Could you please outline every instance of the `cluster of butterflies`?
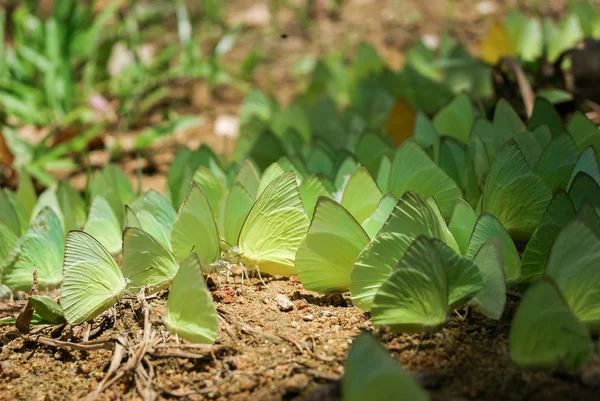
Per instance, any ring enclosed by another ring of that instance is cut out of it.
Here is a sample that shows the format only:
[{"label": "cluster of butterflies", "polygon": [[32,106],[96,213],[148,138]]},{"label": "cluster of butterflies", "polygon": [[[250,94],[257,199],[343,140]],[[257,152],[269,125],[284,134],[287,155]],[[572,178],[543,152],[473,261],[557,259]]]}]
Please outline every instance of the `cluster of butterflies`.
[{"label": "cluster of butterflies", "polygon": [[[581,117],[571,120],[572,137],[557,129],[554,139],[545,126],[530,133],[519,119],[519,129],[500,145],[500,136],[476,129],[474,162],[463,166],[471,180],[481,175],[482,185],[467,185],[477,189],[470,202],[450,175],[445,159],[447,141],[431,141],[435,146],[422,149],[423,135],[408,140],[390,153],[383,144],[360,147],[378,149],[370,167],[362,166],[353,155],[342,152],[334,170],[332,158],[309,159],[313,163],[302,165],[282,156],[260,174],[248,159],[225,171],[207,148],[179,151],[168,173],[166,196],[153,191],[137,196],[123,172],[111,165],[95,173],[86,191],[91,201],[89,210],[80,195],[64,182],[37,197],[30,181],[24,176],[16,193],[6,190],[0,194],[2,284],[12,291],[29,291],[34,265],[41,289],[61,288],[60,306],[50,299],[37,299],[39,319],[50,310],[61,310],[62,318],[73,324],[91,320],[129,294],[158,291],[170,287],[165,323],[169,329],[194,342],[213,342],[216,335],[216,313],[202,276],[227,269],[231,261],[258,272],[279,275],[298,274],[306,289],[320,293],[349,291],[355,306],[370,312],[373,325],[387,325],[398,331],[422,332],[438,330],[456,308],[469,304],[491,319],[500,319],[505,307],[507,286],[530,286],[517,313],[511,331],[511,356],[522,365],[547,367],[551,361],[561,360],[566,366],[580,366],[590,357],[590,334],[599,328],[600,290],[592,285],[598,278],[593,266],[600,257],[599,224],[600,170],[593,146],[586,145],[580,152],[573,138],[585,145],[598,136]],[[498,103],[495,123],[500,134],[504,116],[510,116],[507,103]],[[556,299],[555,309],[532,315],[530,305],[547,305],[546,298]],[[311,171],[325,163],[332,168],[326,178]],[[522,259],[513,240],[528,240]],[[464,97],[449,106],[463,108]],[[121,269],[113,258],[122,255]]]},{"label": "cluster of butterflies", "polygon": [[[169,200],[155,191],[150,191],[133,200],[130,207],[120,205],[134,197],[122,172],[111,165],[95,176],[92,186],[101,192],[94,195],[83,230],[69,229],[65,239],[65,227],[77,226],[78,211],[84,207],[81,197],[71,187],[62,185],[44,192],[36,202],[24,202],[33,206],[26,209],[18,198],[30,200],[36,196],[30,181],[25,176],[16,194],[9,191],[0,192],[0,204],[3,208],[0,234],[3,238],[3,253],[2,284],[11,291],[28,291],[32,284],[33,270],[35,266],[39,288],[46,290],[60,288],[60,305],[47,296],[36,296],[34,303],[36,314],[32,322],[66,321],[74,325],[91,320],[117,303],[127,294],[134,295],[142,289],[149,294],[170,287],[164,322],[168,329],[193,342],[212,343],[216,339],[217,325],[216,311],[202,273],[213,273],[226,266],[225,258],[233,252],[244,266],[273,274],[293,274],[295,251],[306,232],[308,221],[299,196],[297,181],[293,173],[283,173],[265,184],[255,202],[238,202],[239,197],[250,200],[242,184],[235,185],[229,193],[224,228],[227,237],[236,239],[233,246],[221,240],[209,198],[196,182],[192,182],[178,212],[174,211]],[[115,211],[124,210],[124,231]],[[32,217],[31,225],[21,224],[27,214]],[[122,254],[122,268],[114,258]],[[240,180],[244,182],[245,171],[241,171]]]}]

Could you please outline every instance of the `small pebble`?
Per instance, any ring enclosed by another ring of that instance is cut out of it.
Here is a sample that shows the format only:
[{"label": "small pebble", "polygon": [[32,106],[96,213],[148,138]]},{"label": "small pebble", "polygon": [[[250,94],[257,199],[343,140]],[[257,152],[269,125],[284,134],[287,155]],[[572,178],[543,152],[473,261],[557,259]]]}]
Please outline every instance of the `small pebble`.
[{"label": "small pebble", "polygon": [[302,310],[308,308],[308,304],[306,300],[304,299],[298,299],[300,300],[296,301],[296,307],[298,310]]},{"label": "small pebble", "polygon": [[311,314],[307,314],[303,316],[303,320],[306,321],[312,321],[314,318],[315,317]]},{"label": "small pebble", "polygon": [[298,328],[299,326],[299,324],[297,322],[293,321],[290,323],[290,327],[294,328]]},{"label": "small pebble", "polygon": [[330,317],[332,316],[332,312],[328,311],[329,310],[324,310],[322,313],[324,317]]},{"label": "small pebble", "polygon": [[287,394],[299,394],[310,384],[310,380],[308,376],[302,373],[294,375],[286,380],[282,383],[282,387]]},{"label": "small pebble", "polygon": [[236,288],[235,291],[235,295],[237,296],[241,296],[242,294],[242,289],[240,288]]},{"label": "small pebble", "polygon": [[288,297],[282,294],[280,294],[275,297],[275,300],[280,311],[284,311],[285,312],[293,310],[294,306],[292,302]]}]

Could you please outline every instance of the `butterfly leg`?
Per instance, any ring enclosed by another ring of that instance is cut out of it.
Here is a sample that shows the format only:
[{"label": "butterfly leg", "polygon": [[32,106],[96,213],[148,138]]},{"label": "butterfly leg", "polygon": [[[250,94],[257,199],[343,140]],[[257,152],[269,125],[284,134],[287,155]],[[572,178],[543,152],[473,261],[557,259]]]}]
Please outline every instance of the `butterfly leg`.
[{"label": "butterfly leg", "polygon": [[260,270],[257,265],[256,270],[256,271],[258,275],[259,279],[264,286],[268,286],[267,285],[264,281],[260,273]]}]

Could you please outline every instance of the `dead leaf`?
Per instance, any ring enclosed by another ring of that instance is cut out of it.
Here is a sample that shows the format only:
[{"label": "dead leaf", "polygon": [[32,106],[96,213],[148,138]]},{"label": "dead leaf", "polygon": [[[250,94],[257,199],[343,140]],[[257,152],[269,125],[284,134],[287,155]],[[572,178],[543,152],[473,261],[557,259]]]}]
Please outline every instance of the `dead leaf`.
[{"label": "dead leaf", "polygon": [[480,52],[480,56],[487,64],[496,65],[502,57],[512,57],[516,55],[516,52],[504,27],[499,21],[496,21],[489,29],[481,41]]},{"label": "dead leaf", "polygon": [[388,131],[397,146],[398,146],[413,135],[416,121],[416,111],[407,103],[405,99],[399,98],[396,102],[388,117]]},{"label": "dead leaf", "polygon": [[35,266],[33,272],[33,277],[32,286],[29,294],[30,297],[27,303],[16,318],[15,326],[19,332],[27,334],[30,330],[30,325],[33,315],[34,310],[31,296],[38,294],[38,286],[37,271]]},{"label": "dead leaf", "polygon": [[5,140],[4,135],[0,127],[0,160],[5,164],[10,167],[12,167],[14,160],[14,156],[12,153]]}]

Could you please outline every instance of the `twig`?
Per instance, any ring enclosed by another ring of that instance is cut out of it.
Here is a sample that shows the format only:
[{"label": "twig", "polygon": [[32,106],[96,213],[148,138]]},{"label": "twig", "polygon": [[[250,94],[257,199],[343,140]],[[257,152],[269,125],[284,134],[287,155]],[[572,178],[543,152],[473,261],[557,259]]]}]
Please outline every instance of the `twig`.
[{"label": "twig", "polygon": [[527,116],[529,119],[531,116],[533,111],[534,101],[534,94],[532,89],[526,77],[524,72],[521,67],[515,60],[509,57],[503,57],[502,60],[513,72],[515,74],[521,93]]},{"label": "twig", "polygon": [[41,344],[59,348],[69,349],[70,350],[87,351],[105,349],[113,349],[113,344],[115,341],[114,339],[104,340],[100,340],[76,343],[57,340],[51,338],[38,336],[39,337],[29,337],[28,339]]},{"label": "twig", "polygon": [[217,316],[219,320],[222,324],[221,326],[224,327],[225,330],[230,337],[236,344],[239,340],[237,336],[233,330],[231,326],[224,317],[218,314]]},{"label": "twig", "polygon": [[162,352],[148,351],[148,354],[156,358],[165,358],[174,357],[178,358],[199,359],[203,359],[207,357],[207,354],[196,353],[184,351],[174,350],[176,351],[168,351]]},{"label": "twig", "polygon": [[167,343],[163,344],[159,344],[154,347],[155,349],[166,348],[195,349],[209,351],[218,351],[224,349],[233,349],[233,347],[225,345],[203,344],[184,344]]},{"label": "twig", "polygon": [[121,342],[117,341],[114,348],[113,355],[109,368],[104,378],[97,387],[95,391],[87,396],[85,401],[91,401],[97,399],[105,385],[107,381],[117,370],[121,364],[123,356],[124,347]]}]

